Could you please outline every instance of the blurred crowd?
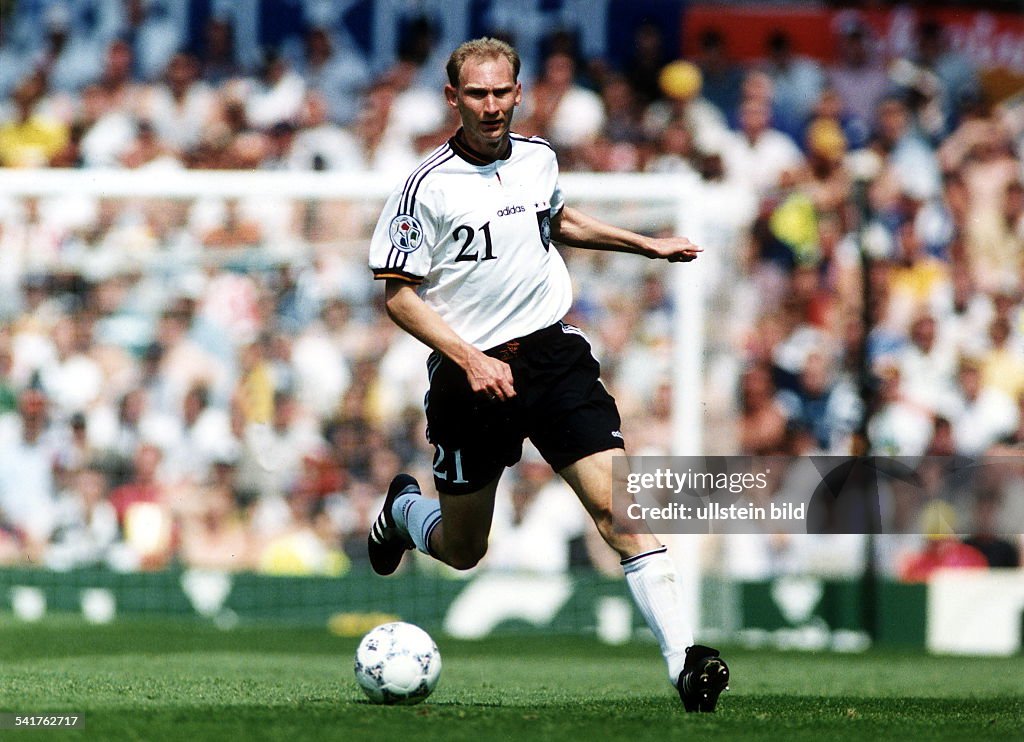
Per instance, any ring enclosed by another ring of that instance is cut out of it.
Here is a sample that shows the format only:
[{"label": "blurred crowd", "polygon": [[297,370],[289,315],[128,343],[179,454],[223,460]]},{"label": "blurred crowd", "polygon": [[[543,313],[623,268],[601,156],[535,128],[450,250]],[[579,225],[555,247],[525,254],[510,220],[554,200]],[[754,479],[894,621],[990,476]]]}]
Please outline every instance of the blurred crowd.
[{"label": "blurred crowd", "polygon": [[[639,25],[627,64],[582,58],[571,33],[552,33],[541,65],[529,72],[515,130],[552,141],[564,171],[671,173],[691,186],[709,304],[705,438],[708,454],[795,455],[871,452],[888,455],[1019,453],[1024,449],[1024,103],[991,98],[969,60],[949,48],[942,26],[923,19],[908,57],[885,58],[870,27],[851,15],[837,31],[835,60],[823,63],[800,55],[783,28],[765,40],[762,60],[735,63],[720,31],[705,30],[692,56],[682,60],[655,25]],[[365,529],[391,476],[403,469],[431,479],[422,412],[425,350],[389,322],[365,264],[365,239],[377,213],[348,204],[232,199],[166,201],[69,197],[0,200],[0,563],[152,569],[172,564],[276,574],[339,574],[364,556]],[[213,16],[193,49],[148,14],[160,4],[124,0],[100,46],[63,14],[52,12],[33,46],[0,46],[0,167],[124,168],[159,174],[182,168],[405,173],[454,130],[430,23],[413,24],[393,67],[373,71],[327,27],[310,26],[291,54],[268,49],[255,66],[237,59],[230,20]],[[607,382],[621,405],[629,448],[638,455],[671,453],[673,299],[663,271],[634,257],[568,251],[577,294],[572,320],[590,332]],[[509,476],[496,516],[492,564],[508,568],[607,564],[584,518],[539,518],[572,498],[530,452],[527,464]],[[1000,511],[1022,496],[1009,485],[988,498],[986,512],[951,529],[999,542],[998,548],[971,548],[996,567],[1019,563],[1019,538],[999,536]],[[782,538],[724,561],[769,571],[799,560],[799,540]],[[889,573],[912,575],[916,557],[899,552],[886,563]],[[281,258],[281,245],[304,247]]]}]

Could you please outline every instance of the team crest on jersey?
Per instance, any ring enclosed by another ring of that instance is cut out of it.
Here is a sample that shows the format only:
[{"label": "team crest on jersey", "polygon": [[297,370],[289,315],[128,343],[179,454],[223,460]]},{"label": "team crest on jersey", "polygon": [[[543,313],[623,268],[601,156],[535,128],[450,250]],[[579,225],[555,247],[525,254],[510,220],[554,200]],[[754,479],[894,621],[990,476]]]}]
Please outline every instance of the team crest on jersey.
[{"label": "team crest on jersey", "polygon": [[551,234],[551,227],[550,214],[548,210],[537,212],[538,226],[541,240],[545,250],[549,249]]},{"label": "team crest on jersey", "polygon": [[423,239],[423,229],[417,220],[410,215],[399,215],[392,220],[389,230],[391,242],[394,248],[405,253],[413,252],[421,246]]}]

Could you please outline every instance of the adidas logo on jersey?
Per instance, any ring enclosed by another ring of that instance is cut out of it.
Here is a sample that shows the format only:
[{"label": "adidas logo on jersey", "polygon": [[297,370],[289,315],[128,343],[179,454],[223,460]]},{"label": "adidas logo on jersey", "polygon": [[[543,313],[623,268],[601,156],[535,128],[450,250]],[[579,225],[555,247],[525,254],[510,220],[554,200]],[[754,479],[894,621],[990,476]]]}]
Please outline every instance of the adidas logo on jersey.
[{"label": "adidas logo on jersey", "polygon": [[513,215],[519,213],[525,213],[526,209],[524,206],[520,205],[514,206],[509,206],[498,211],[496,215],[500,217],[504,216]]}]

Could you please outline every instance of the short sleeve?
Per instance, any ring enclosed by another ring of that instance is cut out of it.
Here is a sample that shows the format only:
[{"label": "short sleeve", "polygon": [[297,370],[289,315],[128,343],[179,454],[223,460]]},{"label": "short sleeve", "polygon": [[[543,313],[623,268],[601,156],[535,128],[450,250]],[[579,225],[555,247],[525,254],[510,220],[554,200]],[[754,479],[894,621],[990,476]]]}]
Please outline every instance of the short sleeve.
[{"label": "short sleeve", "polygon": [[548,163],[549,170],[548,177],[553,177],[554,183],[552,193],[549,200],[550,206],[550,213],[553,218],[561,212],[565,204],[564,195],[560,185],[558,160],[554,149],[545,140],[538,140],[544,143],[548,147],[547,154],[550,159]]},{"label": "short sleeve", "polygon": [[564,206],[564,196],[558,180],[556,179],[554,188],[550,200],[550,213],[552,217],[556,216],[561,211]]},{"label": "short sleeve", "polygon": [[415,284],[421,283],[430,270],[432,249],[436,242],[437,229],[436,220],[426,199],[418,198],[411,205],[405,196],[403,189],[398,189],[388,198],[372,236],[369,254],[369,265],[376,279],[396,278]]}]

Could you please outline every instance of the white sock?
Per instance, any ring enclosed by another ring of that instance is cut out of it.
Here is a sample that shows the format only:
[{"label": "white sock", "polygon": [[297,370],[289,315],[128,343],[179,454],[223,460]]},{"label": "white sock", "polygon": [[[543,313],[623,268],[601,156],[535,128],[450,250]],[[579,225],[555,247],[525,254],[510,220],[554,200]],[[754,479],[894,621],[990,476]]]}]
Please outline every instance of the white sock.
[{"label": "white sock", "polygon": [[667,663],[670,682],[675,684],[684,665],[686,648],[693,644],[692,628],[687,624],[677,572],[665,546],[658,549],[631,557],[622,561],[625,577],[634,601],[659,643],[661,651]]},{"label": "white sock", "polygon": [[441,520],[441,511],[439,501],[423,497],[420,492],[409,492],[396,498],[392,507],[392,514],[398,527],[407,533],[419,551],[432,556],[429,547],[429,536]]}]

